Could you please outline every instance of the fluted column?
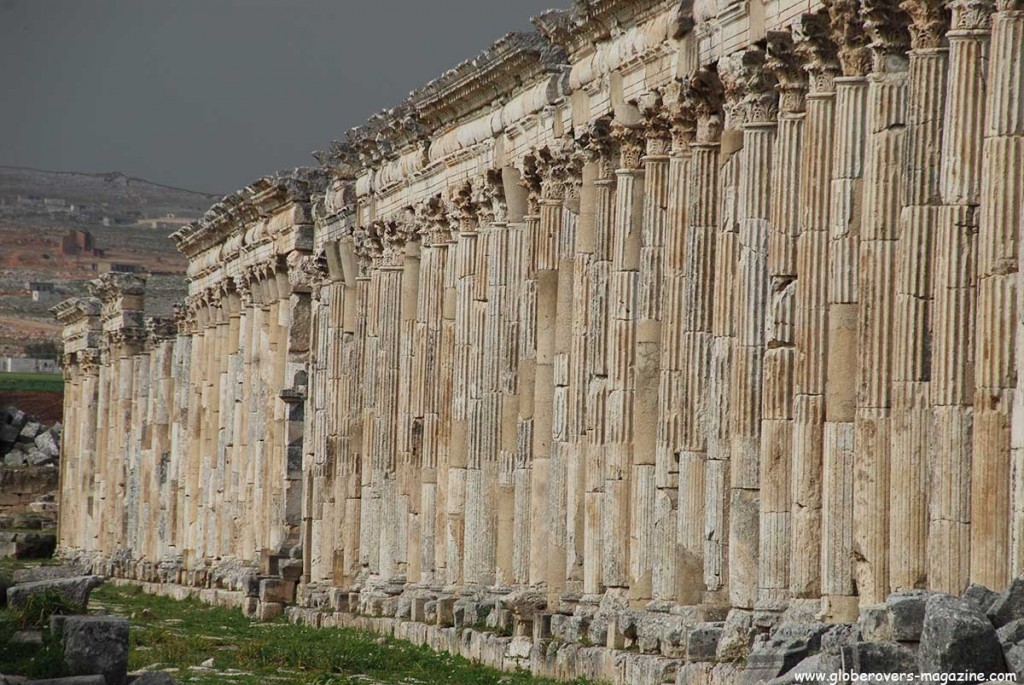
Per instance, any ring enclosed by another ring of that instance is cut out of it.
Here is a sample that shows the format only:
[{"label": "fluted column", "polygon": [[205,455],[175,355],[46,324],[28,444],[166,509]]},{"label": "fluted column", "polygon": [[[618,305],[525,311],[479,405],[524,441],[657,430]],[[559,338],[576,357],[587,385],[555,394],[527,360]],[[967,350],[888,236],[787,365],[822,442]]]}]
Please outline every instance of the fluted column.
[{"label": "fluted column", "polygon": [[[654,600],[695,603],[700,601],[700,595],[684,597],[682,590],[685,575],[697,576],[695,585],[700,586],[700,567],[686,569],[680,535],[679,489],[680,485],[681,414],[687,410],[690,399],[683,395],[683,335],[687,313],[683,310],[686,293],[686,271],[687,204],[690,188],[691,145],[695,130],[694,114],[684,99],[682,84],[675,84],[665,95],[671,129],[671,145],[668,158],[662,310],[656,458],[656,535],[653,580]],[[699,478],[703,487],[703,474]]]},{"label": "fluted column", "polygon": [[[1020,397],[1015,393],[1020,384],[1019,316],[1010,313],[1020,311],[1019,266],[1024,198],[1024,81],[1024,4],[1005,0],[996,4],[996,11],[992,18],[988,65],[984,142],[981,164],[981,205],[978,229],[978,292],[976,333],[972,508],[972,549],[972,577],[984,578],[995,587],[1001,587],[1024,570],[1024,469],[1020,462],[1022,439],[1020,432],[1014,441],[1010,424],[1021,421]],[[1009,499],[1007,516],[1000,502],[1005,497]]]},{"label": "fluted column", "polygon": [[777,132],[778,107],[775,78],[765,64],[765,52],[756,48],[750,48],[734,57],[728,76],[723,75],[727,95],[739,99],[734,115],[742,130],[742,149],[738,152],[739,182],[737,206],[738,242],[736,247],[735,338],[731,364],[729,434],[730,456],[729,534],[729,590],[731,605],[752,609],[757,599],[760,541],[761,437],[762,399],[765,346],[765,321],[769,297],[768,261],[771,211],[770,202],[775,182],[772,177],[773,153]]},{"label": "fluted column", "polygon": [[828,15],[806,13],[794,28],[795,42],[809,80],[801,164],[803,175],[800,193],[799,234],[796,253],[795,316],[794,340],[795,344],[791,506],[792,531],[789,587],[795,597],[818,597],[822,590],[824,431],[828,327],[828,271],[830,248],[831,208],[830,195],[835,133],[835,77],[839,70],[837,55],[830,36]]},{"label": "fluted column", "polygon": [[[726,474],[721,465],[708,464],[708,436],[707,417],[711,407],[708,392],[710,380],[716,239],[719,212],[718,181],[721,127],[721,85],[715,73],[700,69],[684,87],[684,103],[696,120],[695,142],[691,146],[690,177],[683,254],[683,280],[681,354],[681,395],[687,405],[679,417],[680,454],[679,461],[678,540],[681,547],[679,569],[680,600],[690,605],[702,602],[705,589],[717,590],[721,564],[720,552],[721,522],[716,517],[717,509],[705,506],[713,483],[721,489]],[[707,538],[704,530],[716,531],[718,537]]]},{"label": "fluted column", "polygon": [[605,460],[607,452],[606,401],[608,388],[609,278],[611,263],[611,239],[615,213],[615,179],[612,168],[608,122],[600,119],[588,133],[583,143],[592,157],[594,209],[593,252],[587,272],[588,304],[588,324],[585,343],[586,347],[587,408],[585,418],[585,474],[583,586],[584,594],[595,595],[602,592],[605,586],[603,571],[605,542],[603,535],[605,500]]},{"label": "fluted column", "polygon": [[641,99],[645,153],[642,158],[643,186],[640,256],[637,299],[638,306],[635,363],[633,425],[634,436],[633,497],[633,532],[630,587],[633,599],[649,600],[654,597],[654,579],[659,570],[662,552],[672,553],[675,546],[675,480],[669,480],[669,472],[675,469],[671,455],[658,451],[659,413],[659,391],[663,324],[663,280],[668,218],[671,132],[664,114],[664,103],[660,93],[649,93]]},{"label": "fluted column", "polygon": [[[996,588],[1006,584],[1005,562],[1008,538],[981,522],[976,534],[980,549],[971,550],[971,491],[975,377],[974,336],[971,330],[976,314],[976,288],[978,213],[981,188],[981,162],[985,100],[990,6],[989,2],[951,2],[952,19],[949,34],[949,69],[941,157],[941,196],[944,207],[937,227],[934,282],[933,363],[931,391],[934,410],[933,457],[928,550],[930,587],[956,594],[965,589],[969,578]],[[1008,487],[997,485],[984,496],[984,508],[992,513],[992,520],[1006,521],[1009,513]]]},{"label": "fluted column", "polygon": [[797,246],[800,232],[800,203],[805,171],[802,166],[807,78],[800,65],[791,34],[782,32],[769,33],[766,66],[777,79],[780,94],[778,128],[771,168],[770,220],[768,225],[766,269],[768,290],[764,314],[764,345],[760,463],[760,544],[758,578],[758,601],[760,606],[774,607],[788,596],[792,537],[791,489],[793,452],[794,406],[796,352],[795,341],[796,313]]},{"label": "fluted column", "polygon": [[854,552],[857,559],[855,574],[861,605],[869,605],[884,601],[889,592],[889,528],[892,365],[896,255],[902,199],[900,189],[906,146],[908,67],[905,53],[909,43],[902,14],[893,0],[865,0],[863,11],[872,49],[872,68],[868,78],[866,142],[860,236],[858,247],[858,315],[857,414],[855,419]]},{"label": "fluted column", "polygon": [[822,593],[829,598],[828,616],[847,616],[855,611],[853,528],[854,470],[858,351],[857,326],[859,317],[858,264],[865,151],[868,128],[868,83],[865,77],[870,65],[859,0],[844,0],[830,5],[832,27],[844,76],[835,80],[836,94],[835,144],[832,177],[828,286],[828,327],[824,448]]},{"label": "fluted column", "polygon": [[912,17],[908,75],[907,144],[902,186],[902,203],[895,269],[890,477],[889,584],[894,591],[925,586],[927,577],[928,487],[927,481],[932,415],[930,400],[932,317],[932,282],[934,267],[934,230],[939,218],[939,159],[949,51],[942,47],[945,19],[941,0],[909,0],[901,5]]},{"label": "fluted column", "polygon": [[641,554],[635,543],[638,527],[644,527],[646,522],[631,520],[638,494],[634,490],[637,474],[634,468],[634,406],[636,382],[637,291],[641,251],[641,225],[643,174],[640,166],[643,144],[637,128],[616,123],[613,133],[619,144],[619,167],[616,171],[615,220],[612,227],[610,288],[607,410],[606,421],[608,450],[605,455],[605,487],[603,580],[607,587],[631,587],[631,572],[637,554]]}]

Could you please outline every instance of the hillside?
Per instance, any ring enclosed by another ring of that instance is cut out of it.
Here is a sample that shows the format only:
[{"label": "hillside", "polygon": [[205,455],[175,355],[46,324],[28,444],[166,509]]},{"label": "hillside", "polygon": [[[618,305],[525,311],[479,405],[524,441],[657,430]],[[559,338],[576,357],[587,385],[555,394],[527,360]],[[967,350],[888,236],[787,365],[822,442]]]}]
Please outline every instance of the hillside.
[{"label": "hillside", "polygon": [[161,217],[169,214],[197,217],[222,196],[162,185],[127,176],[119,172],[97,173],[58,172],[0,165],[0,200],[7,205],[15,205],[19,196],[23,198],[58,199],[71,204],[106,210],[109,215],[118,216],[140,215],[147,217]]},{"label": "hillside", "polygon": [[[165,186],[119,173],[83,173],[46,171],[0,165],[0,355],[20,355],[25,344],[56,340],[60,331],[49,310],[58,300],[85,293],[85,282],[110,268],[144,270],[153,274],[151,285],[161,292],[153,298],[165,309],[184,287],[185,260],[168,236],[183,225],[201,216],[221,196]],[[62,238],[72,231],[84,231],[90,235],[96,251],[74,253],[62,248]],[[51,283],[53,292],[34,301],[28,282]]]}]

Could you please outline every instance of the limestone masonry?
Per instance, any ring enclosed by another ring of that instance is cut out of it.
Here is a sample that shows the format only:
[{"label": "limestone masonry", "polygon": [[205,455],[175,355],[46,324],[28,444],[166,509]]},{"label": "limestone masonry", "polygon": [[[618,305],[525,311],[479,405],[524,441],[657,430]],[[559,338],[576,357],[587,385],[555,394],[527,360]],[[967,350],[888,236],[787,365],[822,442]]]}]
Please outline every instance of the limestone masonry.
[{"label": "limestone masonry", "polygon": [[[145,275],[104,273],[87,298],[66,301],[53,310],[64,325],[66,389],[59,545],[109,575],[196,588],[262,617],[319,610],[357,612],[379,630],[414,621],[419,638],[504,664],[633,683],[662,682],[674,662],[707,660],[700,647],[730,611],[762,625],[798,608],[828,622],[849,622],[896,591],[920,588],[960,594],[973,582],[1002,591],[1024,567],[1024,359],[1019,283],[1024,179],[1024,6],[1020,0],[740,0],[578,0],[573,10],[543,13],[533,34],[511,34],[316,155],[321,166],[265,177],[219,203],[173,237],[189,260],[187,297],[170,320],[145,316]],[[475,649],[436,638],[453,623],[491,637]],[[549,643],[559,663],[540,669],[530,651]]]}]

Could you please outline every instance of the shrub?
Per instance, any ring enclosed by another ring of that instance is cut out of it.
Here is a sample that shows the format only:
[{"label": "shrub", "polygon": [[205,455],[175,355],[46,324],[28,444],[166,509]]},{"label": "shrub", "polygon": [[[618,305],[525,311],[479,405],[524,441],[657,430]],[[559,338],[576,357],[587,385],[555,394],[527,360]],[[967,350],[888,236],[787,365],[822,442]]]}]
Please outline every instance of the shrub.
[{"label": "shrub", "polygon": [[71,615],[84,613],[84,607],[68,599],[63,593],[55,589],[30,595],[23,606],[13,611],[15,623],[21,628],[40,628],[45,626],[52,615]]}]

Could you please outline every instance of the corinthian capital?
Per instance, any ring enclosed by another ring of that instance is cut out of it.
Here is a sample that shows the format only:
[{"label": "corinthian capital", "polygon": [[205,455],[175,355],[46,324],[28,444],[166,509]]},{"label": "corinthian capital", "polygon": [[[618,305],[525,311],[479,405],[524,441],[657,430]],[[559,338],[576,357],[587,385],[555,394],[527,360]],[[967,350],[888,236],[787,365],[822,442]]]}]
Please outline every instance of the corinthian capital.
[{"label": "corinthian capital", "polygon": [[619,167],[623,169],[639,169],[646,146],[643,134],[643,127],[639,125],[628,125],[617,121],[612,123],[612,138],[618,144],[619,154]]},{"label": "corinthian capital", "polygon": [[453,223],[441,195],[439,194],[425,201],[415,211],[419,232],[422,236],[425,244],[433,246],[444,245],[452,243]]},{"label": "corinthian capital", "polygon": [[662,93],[656,89],[644,94],[639,100],[638,104],[643,123],[643,133],[646,140],[646,154],[651,156],[666,155],[669,151],[672,139],[672,135],[670,113],[665,106]]},{"label": "corinthian capital", "polygon": [[910,46],[910,35],[908,30],[909,18],[900,6],[898,0],[863,0],[864,26],[871,40],[870,45],[874,72],[905,71],[907,67],[906,53]]},{"label": "corinthian capital", "polygon": [[507,218],[507,207],[501,169],[488,169],[481,180],[477,185],[478,190],[475,200],[477,204],[480,224],[504,223]]},{"label": "corinthian capital", "polygon": [[839,63],[845,76],[865,76],[871,68],[872,62],[871,51],[869,47],[870,39],[864,27],[860,0],[823,0],[829,14],[832,38],[837,47]]},{"label": "corinthian capital", "polygon": [[611,135],[611,116],[603,116],[590,122],[578,130],[575,142],[577,151],[583,156],[584,160],[599,163],[599,178],[609,178],[613,172],[611,160],[613,149],[613,141]]},{"label": "corinthian capital", "polygon": [[682,91],[683,106],[696,117],[696,140],[702,143],[717,142],[721,135],[724,94],[722,82],[715,71],[702,66],[686,82]]},{"label": "corinthian capital", "polygon": [[942,0],[903,0],[900,5],[901,9],[909,15],[911,22],[909,26],[911,45],[912,49],[934,49],[942,46],[945,34],[949,26],[949,14]]},{"label": "corinthian capital", "polygon": [[803,61],[803,70],[808,74],[809,88],[810,92],[825,93],[834,91],[834,79],[841,71],[838,58],[838,51],[832,39],[829,17],[825,13],[803,14],[793,26],[794,49]]},{"label": "corinthian capital", "polygon": [[727,128],[736,129],[747,123],[766,123],[775,121],[778,113],[778,96],[774,77],[766,66],[766,55],[760,48],[749,48],[724,57],[719,63],[719,72],[724,90],[726,105]]},{"label": "corinthian capital", "polygon": [[769,31],[767,37],[767,57],[765,67],[776,77],[780,111],[787,113],[803,112],[808,79],[806,73],[801,67],[801,60],[795,49],[792,34],[784,31]]},{"label": "corinthian capital", "polygon": [[995,8],[992,0],[953,0],[946,4],[951,13],[951,30],[956,31],[988,31],[991,26],[991,16]]}]

